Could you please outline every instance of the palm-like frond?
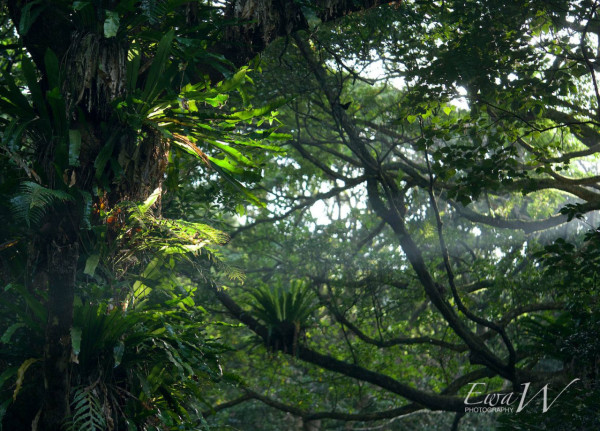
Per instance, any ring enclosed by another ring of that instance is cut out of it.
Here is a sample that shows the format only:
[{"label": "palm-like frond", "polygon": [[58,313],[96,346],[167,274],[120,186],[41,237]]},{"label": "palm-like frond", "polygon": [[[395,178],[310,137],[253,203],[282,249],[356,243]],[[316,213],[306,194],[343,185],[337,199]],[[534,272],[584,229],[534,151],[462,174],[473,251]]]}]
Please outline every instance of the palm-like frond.
[{"label": "palm-like frond", "polygon": [[[80,334],[80,344],[73,342],[74,353],[78,350],[78,364],[75,371],[86,394],[77,392],[73,400],[74,411],[73,422],[90,421],[90,428],[77,425],[74,429],[108,429],[92,427],[100,424],[97,417],[100,413],[105,424],[116,423],[124,418],[118,416],[126,405],[133,409],[126,414],[139,425],[154,415],[169,429],[168,417],[175,415],[191,424],[201,419],[197,416],[198,405],[191,409],[191,404],[202,399],[199,380],[206,384],[221,378],[218,356],[226,347],[205,337],[201,320],[197,313],[171,309],[162,305],[142,311],[124,311],[117,307],[109,311],[107,307],[86,305],[75,309],[74,323]],[[91,404],[88,397],[94,394],[101,403]],[[77,408],[83,409],[78,417]]]},{"label": "palm-like frond", "polygon": [[302,281],[296,280],[286,287],[279,285],[275,287],[262,286],[250,292],[255,302],[252,305],[255,316],[271,327],[276,327],[284,323],[292,324],[299,329],[305,326],[308,319],[316,308],[313,294]]},{"label": "palm-like frond", "polygon": [[25,223],[29,227],[40,223],[50,207],[61,201],[63,202],[75,200],[72,195],[60,190],[54,190],[46,188],[34,182],[26,181],[21,184],[19,194],[12,198],[11,203],[14,215],[16,220]]},{"label": "palm-like frond", "polygon": [[83,387],[76,390],[74,395],[72,404],[73,414],[72,419],[67,424],[66,429],[69,431],[83,430],[96,431],[102,431],[106,429],[106,422],[103,407],[99,400],[96,388],[89,388]]}]

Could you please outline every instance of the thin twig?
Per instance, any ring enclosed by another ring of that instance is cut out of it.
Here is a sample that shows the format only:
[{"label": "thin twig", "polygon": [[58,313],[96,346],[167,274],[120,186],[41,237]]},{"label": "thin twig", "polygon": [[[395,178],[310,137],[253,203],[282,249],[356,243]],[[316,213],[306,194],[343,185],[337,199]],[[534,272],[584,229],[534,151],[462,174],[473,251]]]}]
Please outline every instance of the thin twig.
[{"label": "thin twig", "polygon": [[497,332],[502,338],[507,348],[509,355],[509,368],[514,371],[514,367],[516,362],[516,354],[513,346],[505,331],[505,329],[486,319],[481,318],[472,313],[464,304],[459,294],[454,281],[455,277],[451,265],[448,251],[443,232],[443,225],[436,199],[434,193],[434,177],[431,168],[428,151],[426,148],[425,153],[426,164],[429,175],[429,186],[428,190],[432,207],[436,218],[438,234],[443,260],[452,294],[459,310],[472,321],[487,327]]}]

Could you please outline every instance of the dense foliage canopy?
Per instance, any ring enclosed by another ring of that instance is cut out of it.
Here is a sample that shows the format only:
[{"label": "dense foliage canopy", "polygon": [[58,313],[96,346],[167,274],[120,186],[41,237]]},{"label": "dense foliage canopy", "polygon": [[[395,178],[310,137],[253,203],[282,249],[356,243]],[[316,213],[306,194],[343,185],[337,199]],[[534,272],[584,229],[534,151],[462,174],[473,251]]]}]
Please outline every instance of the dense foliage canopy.
[{"label": "dense foliage canopy", "polygon": [[[600,263],[600,89],[600,20],[597,1],[314,1],[26,1],[3,1],[0,47],[0,221],[0,429],[149,430],[501,429],[594,430],[600,427],[598,270]],[[484,413],[471,406],[503,408]],[[511,405],[498,401],[512,392]]]}]

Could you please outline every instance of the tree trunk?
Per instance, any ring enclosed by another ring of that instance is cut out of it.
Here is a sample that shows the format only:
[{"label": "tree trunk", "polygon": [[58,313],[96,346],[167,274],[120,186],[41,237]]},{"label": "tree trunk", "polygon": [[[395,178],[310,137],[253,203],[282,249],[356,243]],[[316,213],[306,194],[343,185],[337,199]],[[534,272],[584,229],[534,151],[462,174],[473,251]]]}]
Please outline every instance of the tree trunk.
[{"label": "tree trunk", "polygon": [[77,238],[58,244],[54,242],[47,247],[49,284],[48,295],[48,318],[46,330],[46,342],[44,350],[44,382],[45,392],[39,429],[45,431],[59,431],[65,418],[69,415],[69,396],[70,392],[69,373],[71,354],[71,333],[77,264],[79,256],[79,247]]},{"label": "tree trunk", "polygon": [[303,431],[317,431],[321,430],[321,420],[313,420],[309,421],[303,421]]},{"label": "tree trunk", "polygon": [[394,3],[394,0],[317,0],[313,2],[307,2],[308,6],[301,6],[301,2],[294,0],[231,0],[227,5],[225,14],[227,19],[236,21],[236,25],[227,27],[225,34],[225,44],[219,46],[221,53],[238,66],[245,64],[259,53],[264,50],[267,45],[278,37],[289,35],[296,31],[309,29],[309,25],[305,13],[309,7],[322,22],[332,21],[348,14],[388,3]]}]

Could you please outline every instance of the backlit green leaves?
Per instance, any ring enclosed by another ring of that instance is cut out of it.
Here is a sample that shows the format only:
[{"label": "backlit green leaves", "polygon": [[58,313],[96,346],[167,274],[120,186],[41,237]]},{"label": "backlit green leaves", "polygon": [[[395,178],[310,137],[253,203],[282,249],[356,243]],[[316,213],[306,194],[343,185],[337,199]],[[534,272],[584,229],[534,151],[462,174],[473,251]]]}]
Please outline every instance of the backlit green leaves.
[{"label": "backlit green leaves", "polygon": [[[274,153],[282,153],[281,148],[274,142],[288,139],[288,135],[277,133],[273,124],[276,120],[277,108],[287,101],[278,99],[257,108],[249,104],[236,106],[239,93],[247,103],[244,87],[252,82],[249,67],[243,67],[229,78],[213,86],[209,82],[187,83],[173,92],[174,76],[179,73],[171,58],[178,40],[173,30],[163,36],[157,45],[156,53],[141,90],[136,89],[141,57],[136,48],[132,48],[129,57],[127,71],[128,88],[130,93],[126,100],[118,105],[120,115],[131,123],[145,124],[157,129],[164,136],[170,139],[173,144],[202,161],[207,167],[211,167],[254,204],[262,205],[259,199],[244,184],[255,182],[260,176],[261,163]],[[262,125],[266,120],[272,127],[266,130]]]}]

